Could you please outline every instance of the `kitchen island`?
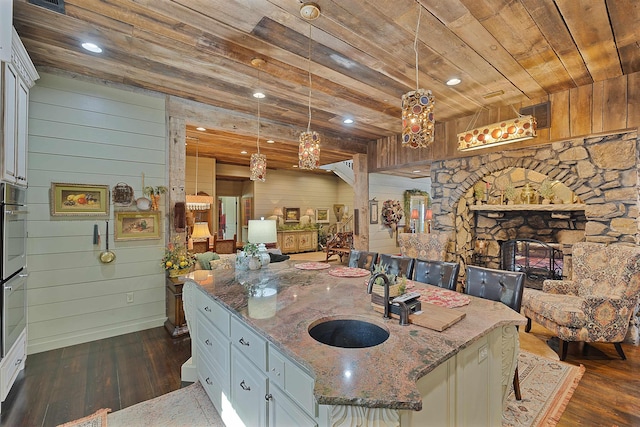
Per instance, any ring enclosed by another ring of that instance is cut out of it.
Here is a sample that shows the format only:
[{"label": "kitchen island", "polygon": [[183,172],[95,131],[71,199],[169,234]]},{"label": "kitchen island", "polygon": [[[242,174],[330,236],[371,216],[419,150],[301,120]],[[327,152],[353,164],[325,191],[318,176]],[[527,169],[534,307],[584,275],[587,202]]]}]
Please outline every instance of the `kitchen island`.
[{"label": "kitchen island", "polygon": [[[371,307],[371,296],[366,293],[367,277],[348,278],[331,276],[329,272],[334,266],[320,270],[301,270],[295,267],[296,261],[286,261],[255,271],[214,270],[193,272],[187,278],[184,288],[185,312],[192,339],[192,357],[183,367],[183,381],[200,380],[212,401],[228,425],[239,423],[249,426],[301,426],[374,425],[379,426],[442,425],[500,425],[503,403],[514,372],[518,348],[516,325],[525,324],[525,318],[502,304],[472,297],[469,305],[451,310],[463,310],[467,316],[442,332],[412,325],[400,326],[397,319],[385,319]],[[390,332],[389,338],[380,345],[360,349],[332,347],[315,341],[308,333],[310,326],[334,318],[358,319],[377,324]]]}]

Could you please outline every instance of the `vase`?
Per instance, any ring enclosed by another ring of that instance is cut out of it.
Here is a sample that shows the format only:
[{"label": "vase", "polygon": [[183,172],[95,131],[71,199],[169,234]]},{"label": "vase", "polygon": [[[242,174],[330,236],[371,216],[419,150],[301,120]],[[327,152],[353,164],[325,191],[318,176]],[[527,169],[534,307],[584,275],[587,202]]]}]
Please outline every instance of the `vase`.
[{"label": "vase", "polygon": [[155,211],[159,210],[159,201],[161,196],[159,195],[151,195],[152,203],[152,210]]},{"label": "vase", "polygon": [[257,256],[251,256],[249,259],[248,264],[249,270],[255,270],[260,269],[262,264],[260,260]]},{"label": "vase", "polygon": [[169,277],[173,278],[188,274],[190,270],[190,268],[184,268],[182,269],[169,269],[168,271],[169,273]]}]

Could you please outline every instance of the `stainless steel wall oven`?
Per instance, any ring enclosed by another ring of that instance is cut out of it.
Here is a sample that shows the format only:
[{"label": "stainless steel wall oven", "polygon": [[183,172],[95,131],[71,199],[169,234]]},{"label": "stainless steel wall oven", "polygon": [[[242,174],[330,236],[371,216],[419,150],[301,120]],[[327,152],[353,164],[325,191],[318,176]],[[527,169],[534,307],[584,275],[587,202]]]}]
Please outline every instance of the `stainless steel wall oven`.
[{"label": "stainless steel wall oven", "polygon": [[0,304],[1,309],[0,324],[1,333],[0,356],[4,357],[26,326],[26,280],[27,274],[26,261],[27,216],[26,189],[6,183],[0,183],[0,260],[1,258],[0,273],[2,289]]}]

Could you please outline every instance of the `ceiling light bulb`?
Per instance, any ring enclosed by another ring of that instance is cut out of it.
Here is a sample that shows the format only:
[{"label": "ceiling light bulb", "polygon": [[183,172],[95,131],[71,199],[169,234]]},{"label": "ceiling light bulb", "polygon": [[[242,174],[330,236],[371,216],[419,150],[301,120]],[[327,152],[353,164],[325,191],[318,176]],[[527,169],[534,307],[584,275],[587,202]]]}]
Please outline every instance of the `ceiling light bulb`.
[{"label": "ceiling light bulb", "polygon": [[258,91],[253,94],[253,97],[260,99],[266,98],[264,97],[267,96],[263,93],[259,91]]},{"label": "ceiling light bulb", "polygon": [[196,130],[201,131],[205,131],[207,130],[203,127],[197,127]]},{"label": "ceiling light bulb", "polygon": [[239,153],[243,154],[247,154],[247,151],[245,150],[243,150]]},{"label": "ceiling light bulb", "polygon": [[345,119],[343,121],[344,124],[351,124],[355,121],[353,119],[349,118]]},{"label": "ceiling light bulb", "polygon": [[93,43],[89,42],[84,42],[83,44],[82,42],[82,47],[86,50],[95,53],[100,53],[104,50],[97,45]]},{"label": "ceiling light bulb", "polygon": [[265,141],[267,142],[265,143],[272,144],[275,142],[275,141],[271,139],[269,139]]},{"label": "ceiling light bulb", "polygon": [[446,83],[446,85],[450,86],[454,86],[459,84],[461,83],[461,79],[457,78],[450,78]]}]

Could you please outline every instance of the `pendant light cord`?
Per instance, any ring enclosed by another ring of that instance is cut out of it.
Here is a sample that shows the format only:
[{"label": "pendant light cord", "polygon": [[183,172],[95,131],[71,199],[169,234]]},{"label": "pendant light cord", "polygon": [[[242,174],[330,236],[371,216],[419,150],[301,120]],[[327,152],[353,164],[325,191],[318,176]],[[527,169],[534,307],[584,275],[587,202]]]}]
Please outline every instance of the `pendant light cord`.
[{"label": "pendant light cord", "polygon": [[195,180],[195,194],[197,197],[198,193],[198,173],[199,153],[199,139],[197,139],[196,142],[196,155]]},{"label": "pendant light cord", "polygon": [[312,85],[311,70],[310,72],[311,66],[311,34],[312,26],[309,22],[309,27],[308,50],[308,81],[309,85],[308,106],[308,123],[307,132],[310,132],[311,116],[311,101]]},{"label": "pendant light cord", "polygon": [[[261,117],[260,112],[260,98],[257,98],[258,102],[258,109],[257,114],[258,118],[257,141],[257,153],[259,156],[260,152],[259,144],[260,136],[260,121]],[[258,83],[260,87],[260,68],[258,68]]]},{"label": "pendant light cord", "polygon": [[414,43],[415,61],[416,83],[416,91],[420,90],[419,89],[419,84],[418,61],[418,50],[417,46],[418,40],[418,36],[420,23],[422,7],[419,1],[417,2],[419,11],[415,35]]}]

